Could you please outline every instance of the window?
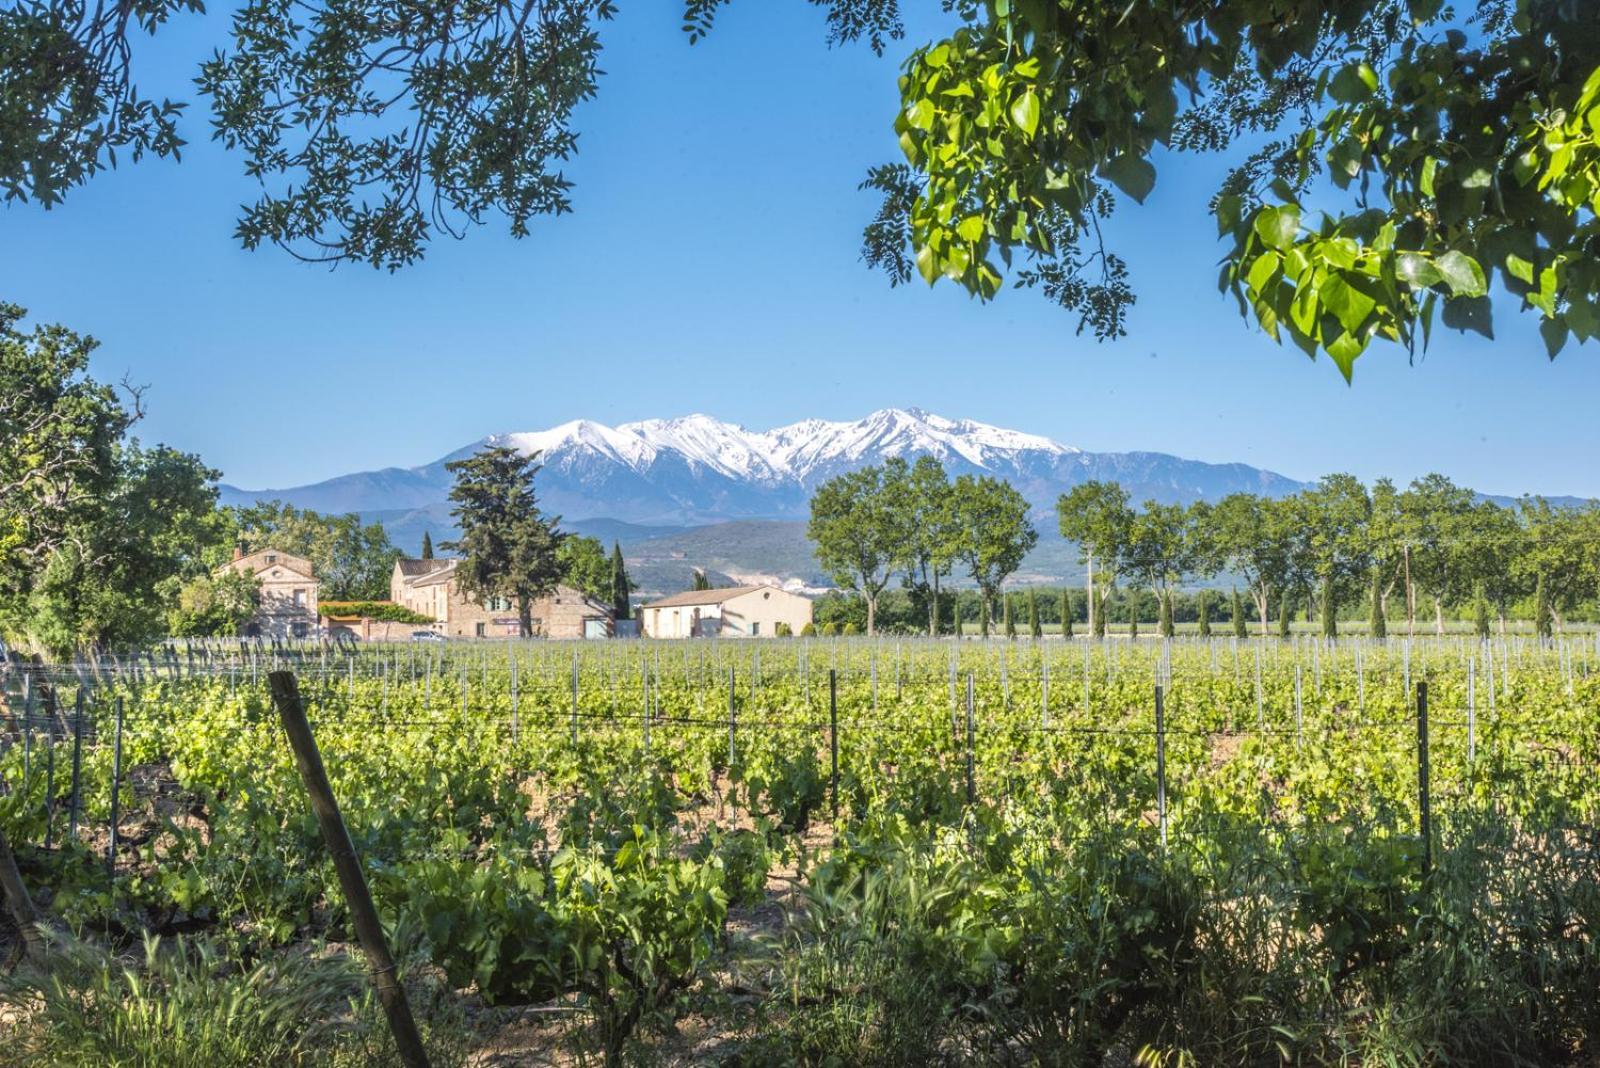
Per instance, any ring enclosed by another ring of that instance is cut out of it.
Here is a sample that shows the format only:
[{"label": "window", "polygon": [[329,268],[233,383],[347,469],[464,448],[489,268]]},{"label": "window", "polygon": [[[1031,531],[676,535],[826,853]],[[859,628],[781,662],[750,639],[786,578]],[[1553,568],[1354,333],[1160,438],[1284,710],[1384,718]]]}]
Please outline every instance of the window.
[{"label": "window", "polygon": [[305,591],[302,589],[295,589],[293,592],[293,602],[296,608],[304,608],[306,603],[305,596]]},{"label": "window", "polygon": [[760,632],[760,621],[753,621],[751,624],[751,636],[759,636]]},{"label": "window", "polygon": [[270,553],[266,557],[266,563],[269,565],[275,565],[277,558],[276,554]]},{"label": "window", "polygon": [[478,622],[475,626],[475,636],[479,638],[485,637],[486,631],[486,625],[482,622]]}]

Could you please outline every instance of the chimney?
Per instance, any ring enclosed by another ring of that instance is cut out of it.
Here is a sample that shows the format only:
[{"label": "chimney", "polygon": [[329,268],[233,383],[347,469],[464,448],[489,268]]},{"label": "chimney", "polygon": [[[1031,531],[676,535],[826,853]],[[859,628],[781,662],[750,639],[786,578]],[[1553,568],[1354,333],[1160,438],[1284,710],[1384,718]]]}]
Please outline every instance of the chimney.
[{"label": "chimney", "polygon": [[245,554],[242,545],[236,544],[233,550],[232,560],[235,562],[242,560]]}]

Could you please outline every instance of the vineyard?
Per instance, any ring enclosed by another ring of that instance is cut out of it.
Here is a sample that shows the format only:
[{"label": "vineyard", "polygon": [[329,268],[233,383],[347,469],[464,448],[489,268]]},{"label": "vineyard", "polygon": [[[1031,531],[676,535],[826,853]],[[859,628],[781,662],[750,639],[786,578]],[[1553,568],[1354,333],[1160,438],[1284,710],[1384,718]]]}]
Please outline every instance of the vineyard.
[{"label": "vineyard", "polygon": [[[1600,644],[1589,636],[1559,640],[860,641],[444,644],[360,648],[181,647],[63,667],[12,667],[6,678],[0,824],[48,930],[45,952],[4,979],[0,1063],[399,1063],[371,994],[341,885],[270,689],[272,671],[290,671],[433,1063],[1007,1064],[1593,1064],[1600,1047]],[[212,1052],[128,1055],[137,1041]]]}]

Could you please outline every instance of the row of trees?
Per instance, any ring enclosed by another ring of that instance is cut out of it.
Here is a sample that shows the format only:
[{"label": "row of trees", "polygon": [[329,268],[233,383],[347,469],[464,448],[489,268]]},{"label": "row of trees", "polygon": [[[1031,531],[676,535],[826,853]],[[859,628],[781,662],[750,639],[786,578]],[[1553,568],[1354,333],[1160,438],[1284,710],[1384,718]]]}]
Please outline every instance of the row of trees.
[{"label": "row of trees", "polygon": [[[1314,605],[1326,635],[1336,634],[1340,607],[1366,598],[1371,632],[1385,635],[1394,599],[1399,596],[1408,632],[1415,629],[1421,599],[1431,601],[1435,628],[1442,633],[1446,607],[1473,605],[1487,630],[1489,613],[1497,614],[1503,627],[1513,603],[1532,596],[1539,633],[1562,626],[1568,613],[1600,589],[1600,507],[1555,507],[1542,498],[1525,498],[1515,507],[1503,507],[1435,473],[1401,488],[1385,478],[1368,487],[1350,474],[1333,474],[1299,494],[1278,499],[1242,493],[1185,507],[1150,501],[1135,510],[1125,489],[1113,482],[1088,482],[1063,495],[1057,503],[1061,534],[1079,544],[1088,572],[1085,584],[1092,634],[1104,634],[1106,597],[1119,582],[1152,592],[1169,607],[1174,589],[1230,573],[1244,585],[1264,633],[1272,617],[1287,618],[1290,600]],[[1171,607],[1162,612],[1163,631],[1171,633]]]},{"label": "row of trees", "polygon": [[951,481],[939,460],[925,455],[912,464],[899,457],[835,477],[818,487],[812,498],[808,532],[820,564],[842,588],[858,591],[866,605],[866,633],[875,634],[878,600],[897,573],[924,607],[930,635],[938,634],[940,585],[958,568],[977,586],[982,601],[981,630],[987,635],[1000,590],[1038,540],[1025,498],[1007,482],[987,476],[963,475]]}]

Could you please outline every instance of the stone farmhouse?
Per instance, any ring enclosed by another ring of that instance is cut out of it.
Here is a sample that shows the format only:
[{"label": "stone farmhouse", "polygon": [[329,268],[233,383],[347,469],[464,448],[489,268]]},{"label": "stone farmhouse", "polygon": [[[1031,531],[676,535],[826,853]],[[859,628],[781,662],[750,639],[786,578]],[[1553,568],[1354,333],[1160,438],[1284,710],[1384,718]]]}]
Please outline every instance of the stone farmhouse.
[{"label": "stone farmhouse", "polygon": [[[501,638],[522,636],[515,602],[497,598],[482,602],[464,592],[457,577],[458,559],[401,559],[397,561],[391,575],[390,600],[413,612],[433,618],[435,622],[429,629],[450,638]],[[557,639],[603,638],[612,634],[612,618],[609,608],[588,597],[575,588],[561,584],[549,595],[535,602],[532,609],[533,637]]]},{"label": "stone farmhouse", "polygon": [[780,624],[791,634],[798,635],[812,620],[813,605],[808,598],[769,584],[684,592],[646,604],[640,611],[644,636],[651,638],[721,637],[738,638],[778,636]]},{"label": "stone farmhouse", "polygon": [[270,548],[247,554],[237,547],[232,560],[214,573],[219,577],[231,571],[253,577],[259,582],[257,610],[243,631],[246,637],[283,640],[305,638],[311,635],[318,622],[318,598],[320,586],[309,560]]}]

